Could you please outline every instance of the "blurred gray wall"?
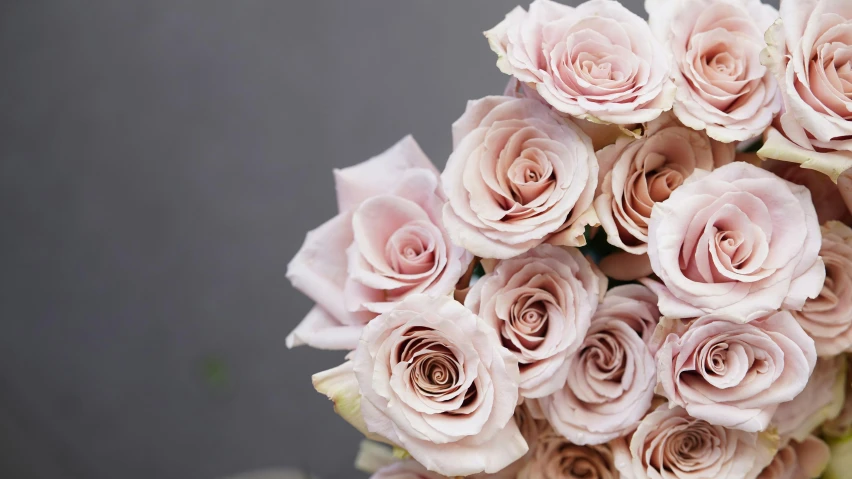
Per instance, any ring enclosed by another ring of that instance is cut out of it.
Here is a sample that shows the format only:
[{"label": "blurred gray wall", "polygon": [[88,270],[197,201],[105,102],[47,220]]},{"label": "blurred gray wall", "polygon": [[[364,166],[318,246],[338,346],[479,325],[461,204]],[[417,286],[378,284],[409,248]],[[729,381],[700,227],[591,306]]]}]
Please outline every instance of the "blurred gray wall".
[{"label": "blurred gray wall", "polygon": [[[364,161],[411,132],[440,167],[450,151],[450,123],[461,114],[468,99],[501,92],[506,81],[480,32],[496,24],[518,0],[361,0],[293,1],[225,0],[65,1],[7,0],[0,3],[0,403],[0,477],[22,479],[210,479],[250,469],[283,465],[304,467],[323,479],[360,477],[351,467],[360,437],[332,412],[331,404],[311,389],[310,374],[340,363],[343,353],[285,348],[284,338],[310,308],[310,301],[291,289],[285,277],[286,266],[308,231],[335,214],[331,169]],[[640,0],[624,1],[640,13]]]}]

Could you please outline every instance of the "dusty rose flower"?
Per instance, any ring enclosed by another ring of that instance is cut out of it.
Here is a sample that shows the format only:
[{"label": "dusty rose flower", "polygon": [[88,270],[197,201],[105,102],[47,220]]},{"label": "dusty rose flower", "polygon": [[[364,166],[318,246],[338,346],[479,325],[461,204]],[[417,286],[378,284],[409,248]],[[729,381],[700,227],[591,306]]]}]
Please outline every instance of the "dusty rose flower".
[{"label": "dusty rose flower", "polygon": [[557,433],[552,431],[541,435],[537,445],[531,452],[531,457],[525,468],[521,470],[517,477],[519,479],[559,478],[580,479],[592,478],[597,479],[618,479],[619,475],[615,467],[613,453],[607,444],[587,446],[575,445]]},{"label": "dusty rose flower", "polygon": [[441,295],[450,293],[472,258],[463,248],[453,245],[442,226],[441,211],[445,198],[440,188],[438,172],[411,137],[406,137],[384,153],[356,166],[335,171],[339,210],[339,214],[307,235],[305,242],[288,267],[287,275],[293,285],[317,303],[307,316],[287,338],[288,347],[305,344],[324,349],[355,349],[364,324],[408,295],[419,293]]},{"label": "dusty rose flower", "polygon": [[623,308],[625,301],[618,301],[614,305],[612,299],[621,300],[619,296],[609,295],[610,305],[605,299],[603,308],[596,313],[583,343],[571,360],[568,378],[561,389],[551,395],[538,400],[538,405],[554,429],[575,444],[601,444],[630,433],[636,426],[651,406],[656,382],[656,370],[654,357],[639,332],[646,329],[641,309],[645,305],[641,303],[635,306],[637,310],[625,322]]},{"label": "dusty rose flower", "polygon": [[352,361],[362,397],[360,407],[368,430],[402,447],[429,470],[450,476],[499,471],[525,454],[529,449],[513,417],[518,398],[519,373],[516,358],[502,347],[493,329],[463,306],[450,298],[412,295],[401,302],[392,310],[376,318],[365,327]]},{"label": "dusty rose flower", "polygon": [[682,126],[670,115],[666,114],[649,124],[644,135],[636,139],[624,135],[614,143],[597,152],[600,165],[599,193],[594,203],[601,225],[606,232],[609,243],[632,254],[643,254],[647,252],[648,228],[653,207],[656,203],[664,201],[697,169],[708,171],[733,161],[735,153],[734,146],[717,142],[708,138],[706,134]]},{"label": "dusty rose flower", "polygon": [[677,92],[673,110],[682,123],[697,130],[705,130],[710,137],[723,142],[741,141],[760,135],[771,123],[774,115],[780,110],[781,102],[776,81],[769,70],[760,63],[760,55],[765,46],[764,33],[778,17],[778,12],[772,7],[757,0],[650,0],[645,3],[651,28],[672,53],[674,58],[674,76]]},{"label": "dusty rose flower", "polygon": [[677,407],[671,409],[665,403],[644,418],[629,441],[629,453],[620,448],[615,449],[618,468],[624,479],[754,479],[771,460],[777,446],[777,438],[766,434],[725,428],[690,416],[684,409]]},{"label": "dusty rose flower", "polygon": [[804,389],[817,360],[813,342],[788,312],[777,312],[744,324],[736,318],[719,314],[705,316],[690,324],[686,332],[679,336],[670,334],[656,356],[661,391],[674,405],[683,406],[690,415],[717,425],[751,431],[760,431],[766,428],[780,404],[792,400]]},{"label": "dusty rose flower", "polygon": [[541,103],[528,99],[492,96],[469,102],[465,113],[453,125],[454,148],[442,176],[444,190],[450,200],[444,208],[444,222],[454,242],[481,257],[503,259],[519,255],[543,242],[573,246],[585,244],[583,233],[587,224],[598,224],[591,204],[597,183],[598,165],[590,140],[572,122],[560,118]]},{"label": "dusty rose flower", "polygon": [[473,286],[466,299],[465,305],[494,328],[500,336],[503,345],[514,353],[520,363],[521,378],[520,393],[526,397],[543,397],[562,387],[568,374],[568,359],[580,347],[599,299],[599,279],[588,262],[577,249],[566,249],[544,244],[516,258],[501,261],[493,272],[485,275]]},{"label": "dusty rose flower", "polygon": [[773,460],[759,475],[757,479],[811,479],[820,477],[828,464],[830,453],[828,445],[818,437],[810,435],[801,442],[792,441],[778,451]]},{"label": "dusty rose flower", "polygon": [[815,170],[803,168],[794,163],[769,159],[763,161],[762,166],[782,178],[793,183],[804,186],[810,191],[819,222],[823,224],[829,221],[841,221],[845,223],[852,223],[852,215],[844,200],[843,194],[836,184],[827,176]]},{"label": "dusty rose flower", "polygon": [[608,290],[596,313],[596,318],[613,318],[624,322],[635,331],[636,331],[645,343],[649,344],[652,339],[660,317],[659,311],[656,305],[657,297],[651,290],[641,284],[627,284],[614,287]]},{"label": "dusty rose flower", "polygon": [[497,65],[503,72],[534,85],[538,93],[556,110],[582,119],[625,125],[651,121],[672,106],[674,87],[669,77],[670,64],[669,57],[653,36],[646,22],[616,1],[592,0],[573,8],[547,0],[534,0],[527,12],[519,7],[509,13],[503,21],[485,34],[492,48],[498,55]]},{"label": "dusty rose flower", "polygon": [[801,311],[794,311],[793,314],[805,330],[815,341],[818,354],[822,356],[832,356],[852,349],[852,229],[841,223],[832,221],[822,227],[823,239],[820,254],[826,266],[826,277],[823,288],[818,297],[807,301]]},{"label": "dusty rose flower", "polygon": [[730,314],[746,321],[780,308],[800,310],[808,298],[815,298],[821,291],[826,269],[818,255],[821,241],[816,215],[808,190],[804,187],[787,182],[762,169],[743,162],[734,162],[703,176],[693,175],[693,179],[675,190],[667,200],[654,205],[649,226],[648,253],[653,270],[666,286],[650,280],[642,281],[658,294],[660,311],[666,316],[688,318],[715,312]]},{"label": "dusty rose flower", "polygon": [[764,147],[757,153],[762,156],[801,164],[805,167],[821,171],[836,181],[841,173],[852,166],[852,58],[852,7],[847,0],[782,0],[780,10],[781,19],[766,34],[768,46],[764,52],[763,61],[777,77],[784,103],[784,110],[775,125],[767,131]]},{"label": "dusty rose flower", "polygon": [[802,441],[806,438],[825,421],[833,419],[839,415],[844,404],[846,376],[846,359],[842,355],[831,358],[819,358],[804,390],[793,399],[780,405],[772,418],[772,424],[783,441],[791,438],[797,441]]}]

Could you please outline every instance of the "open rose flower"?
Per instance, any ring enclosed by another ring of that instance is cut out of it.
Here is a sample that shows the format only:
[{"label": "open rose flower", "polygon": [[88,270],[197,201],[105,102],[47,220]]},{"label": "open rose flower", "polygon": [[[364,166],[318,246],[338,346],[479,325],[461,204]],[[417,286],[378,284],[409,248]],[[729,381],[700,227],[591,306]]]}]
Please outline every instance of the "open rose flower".
[{"label": "open rose flower", "polygon": [[772,423],[783,442],[791,438],[797,441],[802,441],[824,422],[836,418],[840,413],[844,404],[846,380],[846,359],[843,355],[830,358],[820,358],[804,390],[792,400],[779,406],[772,419]]},{"label": "open rose flower", "polygon": [[647,0],[646,5],[651,29],[673,54],[675,66],[674,75],[677,93],[673,111],[684,125],[699,130],[705,130],[710,137],[723,142],[742,141],[762,134],[782,105],[776,81],[771,72],[760,63],[760,55],[765,46],[764,33],[778,17],[778,12],[772,7],[757,0]]},{"label": "open rose flower", "polygon": [[503,72],[535,86],[539,94],[556,110],[577,117],[593,121],[627,125],[650,121],[671,108],[675,89],[669,77],[670,65],[669,57],[653,35],[646,22],[616,1],[606,0],[590,0],[574,8],[547,0],[534,0],[527,11],[519,7],[509,13],[503,21],[485,34],[492,48],[498,55],[498,66]]},{"label": "open rose flower", "polygon": [[470,291],[465,302],[466,306],[492,326],[499,333],[503,345],[515,354],[520,363],[521,379],[521,395],[528,397],[543,397],[562,387],[568,374],[568,359],[579,347],[585,336],[599,299],[599,279],[589,263],[577,249],[566,249],[544,244],[521,256],[498,263],[496,269],[479,280]]},{"label": "open rose flower", "polygon": [[670,408],[665,403],[644,418],[631,438],[629,444],[629,453],[620,448],[616,449],[616,463],[624,479],[754,479],[771,461],[777,447],[777,438],[766,434],[724,428],[690,416],[680,407]]},{"label": "open rose flower", "polygon": [[820,252],[826,268],[826,278],[821,292],[818,297],[807,301],[801,311],[794,311],[793,314],[805,330],[815,340],[817,352],[821,356],[832,356],[852,349],[852,228],[838,222],[830,222],[822,227],[823,240]]},{"label": "open rose flower", "polygon": [[536,100],[496,96],[492,96],[468,103],[465,113],[453,125],[454,148],[442,176],[444,189],[450,201],[444,208],[444,223],[454,242],[481,257],[504,259],[519,255],[543,242],[574,246],[585,244],[583,235],[587,224],[598,224],[592,205],[598,172],[598,166],[590,139],[568,120],[562,119]]},{"label": "open rose flower", "polygon": [[441,295],[451,293],[472,258],[463,248],[453,245],[442,225],[441,212],[445,198],[440,188],[437,170],[411,137],[406,137],[384,153],[361,164],[335,172],[339,209],[339,214],[307,235],[305,242],[288,267],[287,275],[293,285],[317,303],[307,316],[287,338],[288,347],[305,344],[324,349],[355,349],[364,324],[408,295],[419,293]]},{"label": "open rose flower", "polygon": [[623,135],[614,143],[597,152],[600,165],[599,194],[595,200],[595,208],[609,243],[631,254],[643,254],[647,252],[648,228],[653,207],[656,203],[664,201],[697,169],[708,171],[733,161],[735,153],[734,146],[713,141],[705,134],[683,126],[667,113],[649,124],[644,135],[637,139]]},{"label": "open rose flower", "polygon": [[[601,444],[630,433],[636,426],[651,406],[656,382],[656,370],[654,357],[636,327],[644,329],[645,325],[631,317],[632,321],[624,321],[622,309],[608,304],[605,299],[603,308],[596,313],[581,347],[571,360],[569,374],[564,386],[553,394],[538,400],[538,405],[554,429],[575,444]],[[641,304],[635,313],[641,314]]]},{"label": "open rose flower", "polygon": [[361,414],[368,430],[406,449],[412,457],[432,471],[449,476],[497,472],[524,455],[528,447],[513,417],[518,400],[519,373],[516,358],[502,346],[493,329],[463,306],[450,298],[412,295],[396,305],[394,309],[374,319],[365,327],[352,361],[358,386],[363,397],[360,404]]},{"label": "open rose flower", "polygon": [[828,464],[830,453],[828,445],[817,436],[808,436],[801,442],[792,441],[778,451],[770,465],[765,468],[758,477],[758,479],[812,479],[820,477]]},{"label": "open rose flower", "polygon": [[766,34],[768,46],[764,53],[763,61],[777,77],[784,102],[784,110],[773,127],[767,131],[764,147],[757,153],[764,157],[799,163],[805,167],[821,171],[837,181],[839,175],[852,166],[852,71],[852,5],[846,0],[782,0],[780,10],[781,19]]},{"label": "open rose flower", "polygon": [[675,405],[684,407],[690,415],[717,425],[751,431],[764,431],[780,404],[792,400],[804,389],[815,366],[816,356],[813,342],[788,312],[777,312],[744,324],[732,317],[721,315],[707,315],[693,322],[681,336],[670,334],[656,356],[661,392]]},{"label": "open rose flower", "polygon": [[613,452],[607,444],[588,446],[575,445],[557,433],[551,431],[543,434],[532,451],[530,460],[517,476],[518,479],[560,478],[579,479],[591,478],[596,479],[619,479],[619,474],[615,467]]},{"label": "open rose flower", "polygon": [[665,285],[649,280],[642,281],[658,294],[662,315],[678,318],[692,318],[715,312],[730,314],[747,321],[780,308],[800,310],[808,298],[815,298],[821,292],[826,269],[819,255],[821,236],[814,207],[807,189],[780,179],[776,175],[744,162],[734,162],[687,182],[672,193],[668,200],[654,205],[649,226],[648,254],[654,272]]}]

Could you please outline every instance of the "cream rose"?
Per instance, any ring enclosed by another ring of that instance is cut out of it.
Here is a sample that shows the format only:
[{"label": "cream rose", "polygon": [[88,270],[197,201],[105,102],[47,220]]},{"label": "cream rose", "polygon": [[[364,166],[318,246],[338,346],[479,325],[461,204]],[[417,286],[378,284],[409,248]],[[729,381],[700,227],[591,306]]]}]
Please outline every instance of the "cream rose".
[{"label": "cream rose", "polygon": [[807,188],[782,180],[770,172],[743,162],[734,162],[705,175],[693,175],[692,179],[674,191],[667,200],[654,205],[649,226],[648,254],[653,270],[665,286],[650,280],[642,281],[658,294],[662,315],[678,318],[692,318],[715,312],[734,315],[744,322],[780,308],[800,310],[807,299],[817,297],[823,285],[826,270],[819,256],[821,237],[814,207]]},{"label": "cream rose", "polygon": [[675,405],[684,407],[690,415],[717,425],[749,431],[760,431],[765,429],[781,403],[793,400],[805,387],[817,360],[813,342],[788,312],[777,312],[743,325],[734,317],[719,315],[707,315],[693,322],[681,336],[670,334],[656,355],[660,391]]},{"label": "cream rose", "polygon": [[360,410],[368,430],[402,447],[429,470],[448,476],[467,475],[483,472],[491,473],[499,471],[524,455],[528,447],[512,416],[518,401],[519,372],[516,358],[501,345],[494,330],[462,305],[447,297],[412,295],[396,305],[394,309],[376,318],[365,327],[352,361],[361,396]]},{"label": "cream rose", "polygon": [[287,338],[288,347],[305,344],[324,349],[355,349],[363,325],[409,295],[419,293],[441,295],[450,293],[473,257],[462,248],[454,245],[442,226],[441,211],[445,198],[441,190],[437,171],[412,138],[406,137],[384,153],[356,166],[335,171],[339,210],[338,215],[308,234],[304,243],[288,267],[287,275],[294,287],[318,303]]},{"label": "cream rose", "polygon": [[768,47],[764,52],[763,61],[777,77],[784,102],[784,110],[774,127],[767,131],[763,148],[757,152],[760,156],[798,163],[805,167],[821,171],[837,181],[839,175],[852,166],[852,60],[852,7],[847,0],[782,0],[780,10],[780,18],[766,34]]},{"label": "cream rose", "polygon": [[674,55],[674,77],[677,90],[673,111],[682,123],[697,130],[705,130],[710,137],[723,142],[742,141],[762,134],[782,105],[776,81],[769,70],[760,63],[760,55],[765,46],[764,33],[778,17],[778,12],[772,7],[757,0],[647,0],[645,4],[651,29]]},{"label": "cream rose", "polygon": [[817,352],[820,356],[832,356],[852,349],[852,229],[841,223],[832,221],[822,227],[823,240],[820,252],[826,268],[826,279],[821,292],[818,297],[807,301],[801,311],[794,311],[793,315],[805,330],[815,341]]},{"label": "cream rose", "polygon": [[494,328],[500,336],[503,345],[514,353],[520,363],[521,378],[520,393],[526,397],[543,397],[561,388],[568,374],[568,359],[578,349],[586,334],[600,295],[599,279],[589,263],[577,249],[566,249],[544,244],[518,257],[500,262],[492,273],[486,274],[472,287],[465,300],[465,305]]},{"label": "cream rose", "polygon": [[680,407],[670,408],[665,403],[644,418],[630,439],[629,452],[616,448],[616,463],[624,479],[657,479],[661,478],[676,479],[754,479],[771,461],[777,445],[777,438],[769,435],[724,428],[690,416]]},{"label": "cream rose", "polygon": [[495,96],[469,102],[464,114],[453,125],[454,148],[442,176],[444,190],[449,200],[444,209],[444,223],[454,242],[481,257],[503,259],[519,255],[543,242],[574,246],[584,245],[585,225],[598,223],[592,205],[598,172],[598,166],[590,139],[568,120],[563,119],[535,100]]},{"label": "cream rose", "polygon": [[814,370],[804,390],[792,400],[779,406],[772,419],[772,423],[783,442],[791,438],[797,441],[803,441],[824,422],[836,418],[840,413],[844,404],[846,379],[846,359],[843,355],[830,358],[820,358],[817,362]]},{"label": "cream rose", "polygon": [[653,36],[646,22],[616,1],[606,0],[590,0],[574,8],[547,0],[534,0],[526,13],[520,6],[509,13],[501,23],[485,33],[491,47],[498,56],[497,65],[502,71],[534,86],[543,99],[558,111],[587,120],[625,125],[650,121],[671,108],[674,95],[674,86],[669,77],[670,63],[668,55]]},{"label": "cream rose", "polygon": [[828,445],[818,437],[810,435],[801,442],[792,441],[778,451],[773,460],[759,475],[757,479],[811,479],[820,477],[828,464],[830,453]]},{"label": "cream rose", "polygon": [[582,446],[573,444],[557,433],[550,431],[540,436],[536,447],[532,450],[530,460],[517,476],[518,479],[565,478],[572,479],[619,479],[619,474],[615,467],[613,453],[608,445]]},{"label": "cream rose", "polygon": [[[631,433],[651,406],[656,382],[656,370],[654,357],[636,327],[644,329],[645,325],[623,319],[619,305],[613,307],[605,301],[603,307],[594,317],[588,332],[580,348],[571,360],[568,378],[563,387],[551,395],[538,400],[539,407],[555,430],[575,444],[601,444]],[[634,316],[629,319],[639,319]]]},{"label": "cream rose", "polygon": [[647,252],[648,228],[653,207],[656,203],[664,201],[697,169],[708,171],[733,161],[735,153],[734,146],[713,141],[705,134],[680,125],[671,115],[666,114],[648,125],[643,136],[637,139],[626,136],[621,137],[614,143],[597,152],[600,165],[599,193],[594,203],[601,225],[606,232],[609,243],[632,254],[643,254]]}]

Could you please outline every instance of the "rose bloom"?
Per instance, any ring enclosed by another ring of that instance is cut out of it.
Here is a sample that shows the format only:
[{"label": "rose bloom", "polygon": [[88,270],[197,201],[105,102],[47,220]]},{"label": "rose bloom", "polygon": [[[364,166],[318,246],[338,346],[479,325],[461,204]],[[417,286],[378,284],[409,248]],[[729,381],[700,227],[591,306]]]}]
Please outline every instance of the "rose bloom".
[{"label": "rose bloom", "polygon": [[835,418],[839,415],[844,404],[846,376],[846,359],[842,356],[837,356],[830,358],[820,358],[817,362],[814,370],[804,390],[792,400],[779,406],[772,419],[772,424],[783,441],[791,438],[797,441],[802,441],[824,422]]},{"label": "rose bloom", "polygon": [[717,425],[749,431],[764,431],[780,404],[792,400],[804,389],[815,366],[816,356],[813,342],[789,313],[781,311],[745,324],[732,317],[718,314],[705,316],[692,323],[682,335],[670,334],[656,355],[659,384],[663,394],[675,405],[684,407],[690,415]]},{"label": "rose bloom", "polygon": [[763,148],[758,152],[759,156],[798,163],[826,174],[836,181],[841,173],[852,166],[852,60],[852,6],[847,0],[782,0],[780,10],[781,21],[775,24],[766,34],[768,46],[764,53],[763,61],[774,73],[778,80],[784,103],[784,110],[773,127],[767,131]]},{"label": "rose bloom", "polygon": [[828,445],[822,440],[815,436],[809,435],[801,442],[792,441],[778,451],[773,460],[759,475],[757,479],[810,479],[820,477],[827,465],[830,457],[830,451]]},{"label": "rose bloom", "polygon": [[437,170],[411,137],[406,137],[384,153],[356,166],[334,171],[340,214],[307,234],[304,244],[288,266],[287,276],[295,287],[317,303],[307,316],[287,338],[288,347],[305,344],[324,349],[355,349],[364,324],[409,295],[419,293],[441,295],[450,293],[473,257],[462,248],[454,245],[442,226],[441,211],[445,198],[440,188]]},{"label": "rose bloom", "polygon": [[374,319],[365,327],[352,361],[362,398],[360,408],[367,429],[407,450],[413,458],[430,470],[447,476],[468,475],[480,472],[495,473],[525,455],[528,447],[513,417],[518,400],[519,373],[516,358],[501,345],[494,330],[462,305],[448,297],[412,295],[401,302],[392,310]]},{"label": "rose bloom", "polygon": [[574,445],[556,432],[550,431],[540,436],[537,445],[531,452],[531,458],[518,475],[517,479],[567,478],[619,479],[619,474],[615,467],[613,453],[607,444],[588,446]]},{"label": "rose bloom", "polygon": [[623,479],[718,479],[754,479],[771,460],[777,446],[777,438],[766,434],[724,428],[690,416],[684,409],[663,404],[644,418],[629,442],[629,451],[624,447],[615,447],[616,463]]},{"label": "rose bloom", "polygon": [[553,394],[538,400],[539,407],[555,430],[575,444],[601,444],[630,433],[636,426],[651,406],[656,382],[656,370],[654,357],[640,334],[635,328],[644,329],[645,324],[638,324],[637,317],[633,316],[634,321],[625,321],[619,306],[614,307],[605,300],[602,309],[595,314],[588,332],[580,348],[571,360],[569,374],[564,386]]},{"label": "rose bloom", "polygon": [[578,246],[585,244],[584,233],[586,225],[598,223],[591,203],[597,183],[598,166],[590,139],[568,120],[563,119],[535,100],[497,96],[492,96],[468,103],[466,111],[453,125],[454,150],[442,175],[443,186],[449,201],[444,208],[444,223],[454,242],[480,257],[504,259],[519,255],[545,241],[559,245]]},{"label": "rose bloom", "polygon": [[514,353],[520,363],[521,379],[521,395],[527,397],[541,397],[552,393],[562,387],[568,375],[568,359],[580,347],[598,303],[600,292],[599,279],[589,263],[577,249],[566,249],[544,244],[516,258],[500,261],[493,272],[482,277],[471,289],[464,304],[494,328],[500,336],[503,345]]},{"label": "rose bloom", "polygon": [[810,191],[819,222],[823,224],[829,221],[840,221],[846,223],[852,223],[852,215],[845,201],[843,192],[829,177],[815,170],[803,168],[794,163],[769,159],[764,161],[762,166],[782,178],[793,183],[804,186]]},{"label": "rose bloom", "polygon": [[684,125],[699,130],[705,130],[710,137],[723,142],[742,141],[762,134],[782,105],[776,81],[769,70],[760,63],[760,55],[765,46],[764,33],[778,17],[778,12],[772,7],[757,0],[647,0],[646,5],[651,29],[673,54],[675,66],[674,75],[677,93],[673,111]]},{"label": "rose bloom", "polygon": [[671,115],[666,114],[648,125],[643,136],[637,139],[626,136],[621,137],[614,143],[597,152],[600,165],[599,193],[593,203],[609,243],[632,254],[643,254],[647,252],[648,226],[654,204],[665,200],[697,169],[708,171],[733,161],[735,153],[734,146],[713,141],[705,134],[680,125]]},{"label": "rose bloom", "polygon": [[497,64],[501,71],[533,85],[542,98],[558,111],[587,120],[625,125],[648,122],[671,108],[675,89],[669,77],[670,62],[667,54],[654,37],[644,19],[632,13],[618,2],[609,0],[590,0],[574,8],[547,0],[534,0],[527,13],[520,6],[507,15],[503,21],[485,34],[491,47],[498,55]]},{"label": "rose bloom", "polygon": [[639,284],[626,284],[611,288],[607,291],[603,300],[598,306],[596,318],[613,318],[624,322],[638,334],[646,344],[650,344],[657,326],[660,320],[660,315],[657,306],[657,296],[648,288]]},{"label": "rose bloom", "polygon": [[642,280],[659,295],[659,307],[663,315],[678,318],[692,318],[715,312],[730,314],[746,321],[780,308],[800,310],[808,298],[816,298],[823,286],[825,269],[819,254],[821,237],[814,207],[807,189],[780,179],[776,175],[744,162],[734,162],[703,176],[694,175],[693,179],[675,190],[667,200],[654,205],[649,226],[648,254],[653,271],[664,282],[664,287],[655,281]]},{"label": "rose bloom", "polygon": [[826,278],[822,290],[817,298],[808,300],[801,311],[794,311],[793,314],[805,330],[815,340],[817,353],[822,356],[830,356],[852,350],[852,229],[844,224],[832,221],[822,226],[823,238],[820,254],[826,266]]}]

